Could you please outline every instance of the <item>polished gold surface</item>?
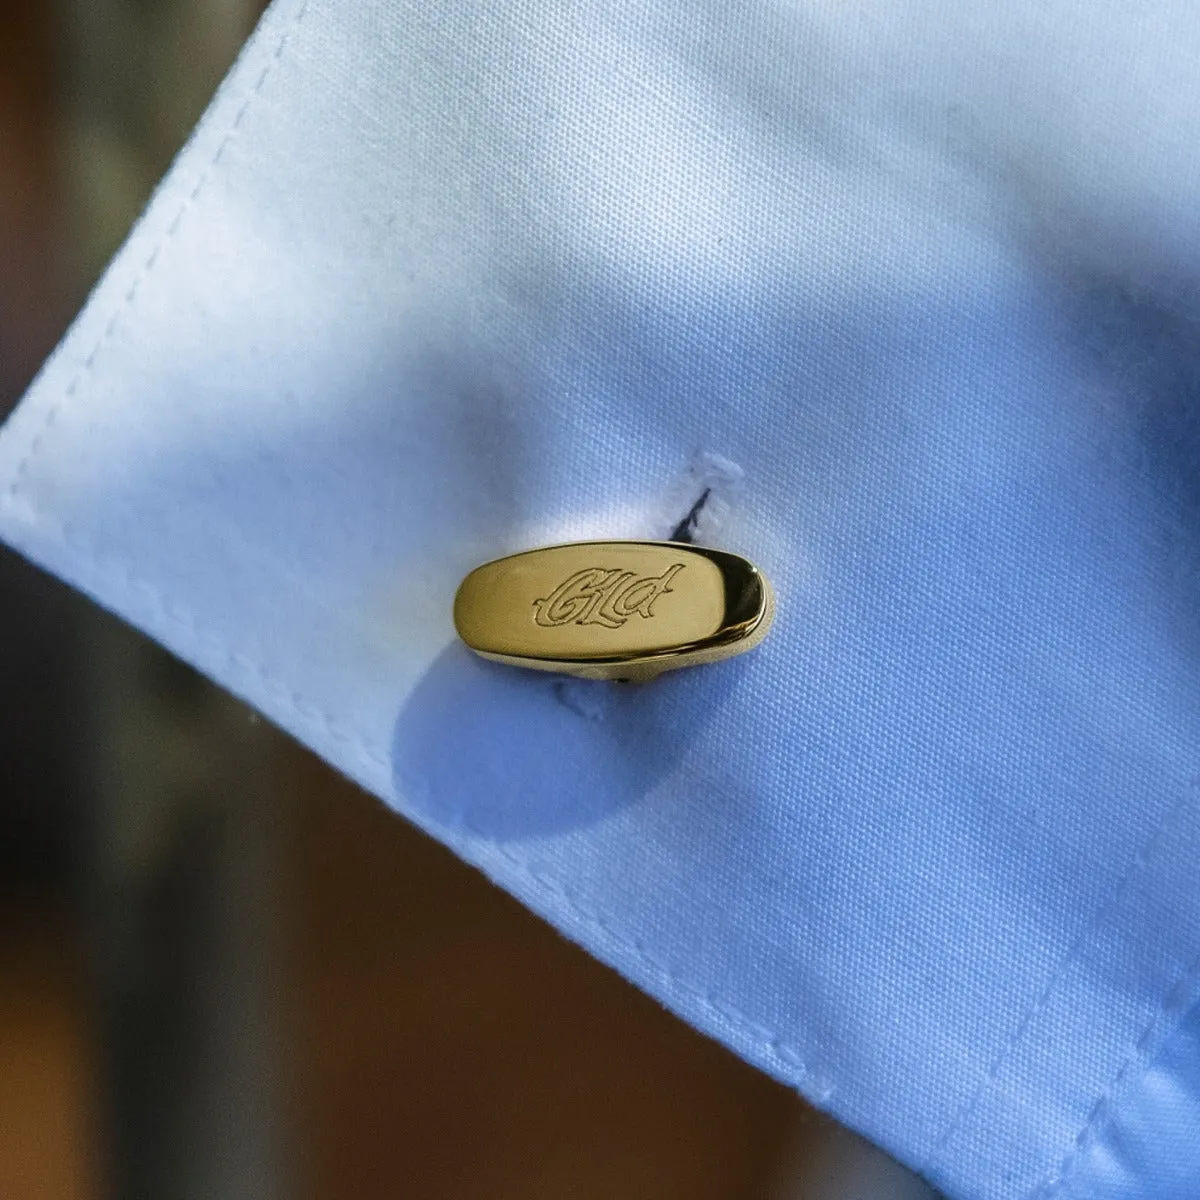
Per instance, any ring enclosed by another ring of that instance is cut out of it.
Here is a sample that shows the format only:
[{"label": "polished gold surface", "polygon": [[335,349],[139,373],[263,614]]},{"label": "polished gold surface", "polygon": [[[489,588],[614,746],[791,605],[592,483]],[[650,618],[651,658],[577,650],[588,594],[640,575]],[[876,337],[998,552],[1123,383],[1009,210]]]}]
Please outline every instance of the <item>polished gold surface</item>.
[{"label": "polished gold surface", "polygon": [[597,679],[646,680],[668,670],[726,658],[752,648],[767,634],[773,615],[773,597],[765,577],[747,560],[726,552],[672,542],[596,541],[556,545],[512,555],[475,568],[460,585],[454,604],[455,625],[463,641],[481,656],[519,666]]}]

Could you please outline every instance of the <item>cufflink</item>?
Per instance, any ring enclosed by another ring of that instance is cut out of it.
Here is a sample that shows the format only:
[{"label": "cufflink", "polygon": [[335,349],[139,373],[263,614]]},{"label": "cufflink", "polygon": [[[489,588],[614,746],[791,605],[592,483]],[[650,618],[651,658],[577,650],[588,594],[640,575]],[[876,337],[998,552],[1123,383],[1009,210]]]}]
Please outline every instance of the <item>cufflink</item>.
[{"label": "cufflink", "polygon": [[512,665],[592,679],[649,680],[665,671],[721,660],[754,648],[768,633],[774,614],[773,592],[765,576],[745,558],[723,551],[672,542],[634,541],[594,541],[555,545],[514,554],[479,566],[464,578],[453,603],[456,631],[469,648],[482,657]]}]

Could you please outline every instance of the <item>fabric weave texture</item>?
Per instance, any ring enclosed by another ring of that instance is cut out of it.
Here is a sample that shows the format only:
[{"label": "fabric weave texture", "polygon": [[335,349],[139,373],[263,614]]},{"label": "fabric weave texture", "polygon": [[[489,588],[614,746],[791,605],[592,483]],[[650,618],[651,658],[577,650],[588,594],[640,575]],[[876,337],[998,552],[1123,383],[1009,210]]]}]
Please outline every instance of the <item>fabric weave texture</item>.
[{"label": "fabric weave texture", "polygon": [[[278,0],[80,319],[0,435],[0,535],[236,692],[679,1014],[875,1140],[957,1200],[1184,1200],[1200,1194],[1200,163],[1200,10],[1190,3],[772,2]],[[457,581],[482,560],[555,540],[665,536],[709,487],[697,536],[760,563],[777,591],[776,629],[752,655],[633,688],[557,680],[479,662],[455,642],[449,614]]]}]

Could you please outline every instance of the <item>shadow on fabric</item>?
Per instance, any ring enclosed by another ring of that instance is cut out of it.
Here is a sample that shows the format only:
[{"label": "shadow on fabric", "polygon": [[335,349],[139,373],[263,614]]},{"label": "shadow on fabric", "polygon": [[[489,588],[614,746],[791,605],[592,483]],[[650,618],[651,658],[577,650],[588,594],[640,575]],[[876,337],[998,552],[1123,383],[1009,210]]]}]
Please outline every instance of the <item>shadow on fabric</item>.
[{"label": "shadow on fabric", "polygon": [[411,694],[396,724],[393,751],[397,789],[421,816],[437,826],[503,842],[588,828],[647,797],[662,779],[669,776],[732,696],[746,664],[741,660],[670,674],[648,684],[599,683],[512,668],[479,659],[459,643],[443,651]]}]

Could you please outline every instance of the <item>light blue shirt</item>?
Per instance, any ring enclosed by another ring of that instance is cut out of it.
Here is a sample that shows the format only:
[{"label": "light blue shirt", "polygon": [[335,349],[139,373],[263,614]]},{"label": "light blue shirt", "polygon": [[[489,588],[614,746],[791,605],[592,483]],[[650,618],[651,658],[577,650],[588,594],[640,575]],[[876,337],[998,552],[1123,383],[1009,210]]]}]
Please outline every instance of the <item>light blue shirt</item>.
[{"label": "light blue shirt", "polygon": [[[527,0],[279,0],[79,322],[0,436],[0,534],[255,705],[680,1015],[882,1145],[958,1200],[1193,1200],[1200,1192],[1200,185],[1200,7],[1063,0],[756,3]],[[779,596],[776,630],[751,656],[633,687],[570,683],[479,662],[454,641],[449,608],[458,579],[482,559],[555,540],[663,536],[708,487],[699,538],[759,562]]]}]

